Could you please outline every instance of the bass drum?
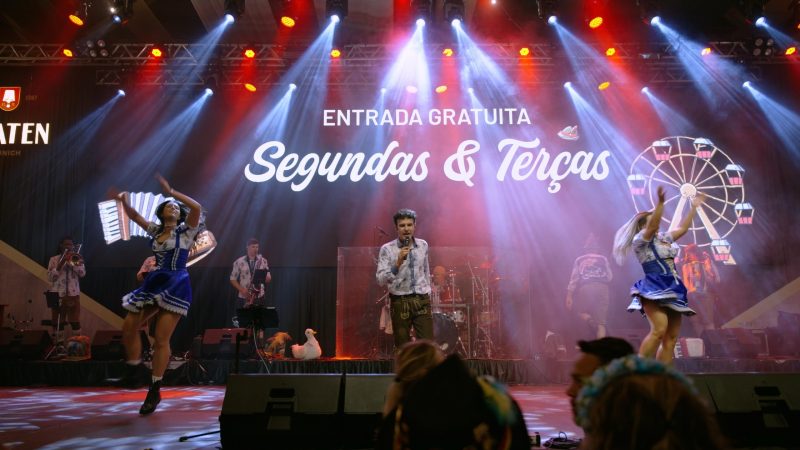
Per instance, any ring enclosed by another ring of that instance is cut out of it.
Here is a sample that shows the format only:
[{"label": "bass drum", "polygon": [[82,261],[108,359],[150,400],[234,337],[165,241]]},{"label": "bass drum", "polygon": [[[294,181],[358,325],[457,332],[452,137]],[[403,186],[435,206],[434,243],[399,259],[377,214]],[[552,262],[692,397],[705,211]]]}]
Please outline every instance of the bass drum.
[{"label": "bass drum", "polygon": [[455,352],[458,339],[458,332],[455,324],[452,318],[447,315],[440,313],[433,313],[433,320],[434,340],[445,354],[450,354]]}]

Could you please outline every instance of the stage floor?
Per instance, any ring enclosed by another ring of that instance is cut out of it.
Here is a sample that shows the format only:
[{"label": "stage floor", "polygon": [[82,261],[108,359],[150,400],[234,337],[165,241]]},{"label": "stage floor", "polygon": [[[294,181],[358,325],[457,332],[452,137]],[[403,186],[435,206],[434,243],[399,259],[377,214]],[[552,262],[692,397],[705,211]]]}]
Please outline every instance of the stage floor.
[{"label": "stage floor", "polygon": [[[162,389],[162,401],[156,413],[144,417],[138,416],[138,409],[146,394],[146,389],[130,390],[115,388],[0,388],[3,411],[0,420],[0,440],[3,449],[113,449],[117,450],[166,449],[213,449],[221,447],[219,433],[179,442],[181,436],[219,430],[218,420],[225,391],[223,386],[197,386],[193,387],[166,387]],[[566,385],[514,386],[511,391],[523,410],[529,434],[539,432],[543,440],[562,431],[573,437],[579,435],[579,428],[572,422],[569,402],[564,392]]]}]

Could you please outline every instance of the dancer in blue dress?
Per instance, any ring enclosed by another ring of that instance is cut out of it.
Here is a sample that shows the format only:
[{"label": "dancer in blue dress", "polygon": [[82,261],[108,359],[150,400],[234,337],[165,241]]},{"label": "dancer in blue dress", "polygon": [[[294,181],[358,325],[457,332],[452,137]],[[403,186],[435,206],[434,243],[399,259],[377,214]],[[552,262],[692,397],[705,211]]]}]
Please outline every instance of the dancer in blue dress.
[{"label": "dancer in blue dress", "polygon": [[694,311],[688,306],[687,291],[675,268],[674,259],[680,249],[675,242],[687,232],[692,223],[696,210],[705,200],[705,194],[698,194],[693,198],[688,212],[677,228],[666,232],[659,232],[665,198],[664,187],[658,187],[657,192],[658,202],[654,210],[637,214],[616,232],[614,244],[614,255],[618,264],[622,265],[628,252],[632,249],[643,268],[645,277],[634,283],[630,292],[632,299],[627,311],[639,311],[645,315],[650,325],[650,331],[642,342],[639,351],[640,356],[652,358],[656,357],[664,363],[671,363],[681,324],[682,315],[695,315]]},{"label": "dancer in blue dress", "polygon": [[139,411],[142,416],[154,412],[161,399],[160,392],[161,381],[170,357],[170,338],[180,318],[186,315],[192,301],[192,294],[186,264],[189,252],[200,229],[201,205],[190,197],[173,189],[163,177],[156,175],[164,194],[175,199],[162,202],[155,211],[160,223],[148,222],[128,204],[126,192],[117,195],[129,217],[151,235],[151,246],[156,259],[156,268],[148,274],[141,287],[124,296],[121,304],[128,312],[123,324],[123,342],[125,347],[128,372],[123,380],[132,381],[141,371],[141,344],[138,331],[149,319],[155,318],[155,337],[152,365],[152,379],[147,396]]}]

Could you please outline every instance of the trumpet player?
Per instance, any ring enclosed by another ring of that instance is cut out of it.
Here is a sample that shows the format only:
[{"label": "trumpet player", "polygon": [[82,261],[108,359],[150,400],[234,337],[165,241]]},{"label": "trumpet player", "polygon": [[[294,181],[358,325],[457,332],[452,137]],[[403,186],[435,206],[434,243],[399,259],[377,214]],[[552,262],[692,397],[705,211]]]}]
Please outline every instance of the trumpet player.
[{"label": "trumpet player", "polygon": [[66,324],[69,323],[73,333],[80,333],[80,286],[79,279],[87,275],[83,259],[79,252],[81,246],[75,245],[71,237],[65,236],[60,241],[57,254],[51,257],[48,264],[48,277],[51,284],[49,291],[58,293],[59,301],[58,306],[51,309],[52,317],[52,324],[57,342],[61,341],[61,333],[64,329]]},{"label": "trumpet player", "polygon": [[[250,238],[247,242],[245,255],[239,258],[234,261],[232,271],[229,279],[231,284],[237,291],[237,298],[235,304],[236,311],[244,307],[249,307],[255,304],[259,304],[263,306],[263,301],[265,290],[264,282],[269,283],[272,279],[267,259],[259,253],[259,241],[254,238]],[[266,276],[265,280],[253,280],[256,270],[262,270],[266,271]],[[238,327],[238,321],[234,311],[233,325]]]}]

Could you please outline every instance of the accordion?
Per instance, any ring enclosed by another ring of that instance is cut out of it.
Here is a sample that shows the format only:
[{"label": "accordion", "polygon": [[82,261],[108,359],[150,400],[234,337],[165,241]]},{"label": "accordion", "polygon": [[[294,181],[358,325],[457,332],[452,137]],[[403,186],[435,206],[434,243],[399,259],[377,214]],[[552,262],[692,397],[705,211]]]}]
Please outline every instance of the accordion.
[{"label": "accordion", "polygon": [[[106,245],[121,240],[126,241],[135,236],[149,238],[148,234],[126,214],[121,201],[117,199],[98,202],[99,213]],[[147,192],[133,192],[128,194],[130,205],[147,221],[157,221],[156,210],[159,204],[173,198]],[[217,244],[213,234],[208,229],[204,229],[198,233],[192,247],[189,252],[188,267],[211,253]]]}]

